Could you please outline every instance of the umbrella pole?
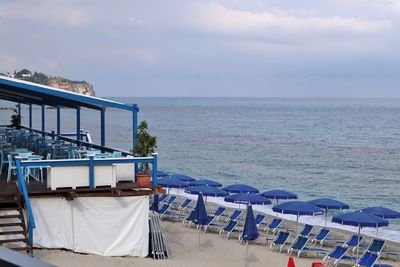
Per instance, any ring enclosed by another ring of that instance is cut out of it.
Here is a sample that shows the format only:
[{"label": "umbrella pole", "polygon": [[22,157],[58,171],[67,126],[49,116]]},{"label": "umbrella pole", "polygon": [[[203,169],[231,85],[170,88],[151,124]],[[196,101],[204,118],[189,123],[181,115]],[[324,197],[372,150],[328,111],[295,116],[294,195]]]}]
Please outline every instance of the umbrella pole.
[{"label": "umbrella pole", "polygon": [[325,215],[325,229],[327,226],[328,212],[328,208],[326,208]]},{"label": "umbrella pole", "polygon": [[201,249],[201,245],[200,241],[201,235],[201,227],[199,227],[198,234],[198,244],[199,252]]},{"label": "umbrella pole", "polygon": [[245,247],[246,245],[245,256],[245,266],[247,267],[248,265],[248,247],[249,245],[247,240],[246,239],[246,243]]},{"label": "umbrella pole", "polygon": [[299,219],[299,214],[297,214],[296,224],[295,229],[295,233],[297,234],[298,223]]},{"label": "umbrella pole", "polygon": [[360,246],[359,242],[360,244],[360,238],[361,226],[359,223],[358,236],[357,251],[357,258],[356,256],[357,260],[356,263],[358,262],[359,258],[359,244]]}]

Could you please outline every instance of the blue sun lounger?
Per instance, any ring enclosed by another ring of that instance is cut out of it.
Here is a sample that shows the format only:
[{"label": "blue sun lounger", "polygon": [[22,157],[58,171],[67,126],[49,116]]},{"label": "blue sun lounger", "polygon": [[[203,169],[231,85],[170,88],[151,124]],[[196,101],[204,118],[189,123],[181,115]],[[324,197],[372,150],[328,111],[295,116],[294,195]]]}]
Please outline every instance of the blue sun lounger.
[{"label": "blue sun lounger", "polygon": [[283,222],[282,219],[278,218],[275,218],[265,227],[264,231],[272,231],[272,232],[274,235],[282,223]]},{"label": "blue sun lounger", "polygon": [[308,240],[308,238],[299,235],[295,241],[288,250],[288,255],[290,256],[293,252],[297,252],[297,257],[301,257],[300,256],[303,251],[306,252],[313,252],[317,254],[318,257],[319,253],[324,254],[326,254],[326,250],[325,249],[309,247],[307,246]]},{"label": "blue sun lounger", "polygon": [[160,219],[162,219],[166,217],[171,217],[178,218],[179,220],[184,216],[181,213],[173,212],[168,209],[170,209],[170,205],[166,203],[163,203],[162,207],[159,210]]},{"label": "blue sun lounger", "polygon": [[219,234],[220,236],[224,234],[226,232],[227,239],[229,239],[230,234],[234,232],[239,232],[236,228],[238,222],[234,220],[230,220],[228,224],[227,224],[220,230]]},{"label": "blue sun lounger", "polygon": [[256,218],[255,216],[255,223],[258,229],[264,222],[265,216],[265,215],[260,214],[257,214]]},{"label": "blue sun lounger", "polygon": [[176,198],[176,196],[172,196],[167,200],[163,202],[168,203],[166,204],[171,205],[175,202]]},{"label": "blue sun lounger", "polygon": [[270,247],[272,250],[273,251],[275,246],[279,246],[279,252],[281,252],[283,247],[289,242],[287,242],[291,233],[284,231],[279,231],[277,235],[271,244]]},{"label": "blue sun lounger", "polygon": [[315,236],[314,237],[311,241],[311,243],[317,244],[318,242],[320,246],[323,246],[324,243],[328,238],[330,231],[329,229],[323,228],[322,228],[319,233]]},{"label": "blue sun lounger", "polygon": [[193,202],[192,201],[191,199],[185,199],[178,207],[178,208],[181,212],[185,212],[185,210],[189,208],[193,208],[193,207],[189,205]]},{"label": "blue sun lounger", "polygon": [[377,261],[379,257],[380,256],[376,254],[368,251],[365,251],[354,266],[357,267],[373,267]]},{"label": "blue sun lounger", "polygon": [[313,226],[308,224],[305,224],[303,229],[299,234],[300,236],[305,237],[309,237],[309,235],[310,235],[313,228]]},{"label": "blue sun lounger", "polygon": [[164,194],[160,196],[159,199],[159,203],[161,203],[165,201],[167,199],[168,195],[166,194]]},{"label": "blue sun lounger", "polygon": [[224,213],[226,209],[227,208],[222,207],[218,207],[211,215],[207,216],[207,221],[204,227],[204,233],[206,233],[209,227],[221,227],[221,224],[219,223],[219,219]]},{"label": "blue sun lounger", "polygon": [[241,215],[242,211],[238,210],[234,210],[232,214],[226,219],[226,222],[234,220],[232,221],[234,221],[238,220]]},{"label": "blue sun lounger", "polygon": [[328,255],[324,257],[323,261],[325,262],[326,261],[329,263],[332,259],[334,260],[333,265],[335,266],[343,259],[354,259],[353,257],[347,256],[345,255],[348,253],[349,249],[348,247],[345,247],[338,245],[334,247],[334,248]]},{"label": "blue sun lounger", "polygon": [[366,251],[380,255],[383,250],[384,246],[385,246],[386,242],[385,240],[375,239],[373,239],[370,243],[366,250]]},{"label": "blue sun lounger", "polygon": [[359,244],[363,239],[363,238],[361,235],[360,237],[356,235],[352,235],[344,244],[343,246],[351,248],[353,253],[354,253],[356,249]]},{"label": "blue sun lounger", "polygon": [[195,214],[194,209],[192,209],[188,216],[186,216],[182,222],[184,224],[186,224],[187,222],[189,229],[191,225],[191,224],[195,218]]}]

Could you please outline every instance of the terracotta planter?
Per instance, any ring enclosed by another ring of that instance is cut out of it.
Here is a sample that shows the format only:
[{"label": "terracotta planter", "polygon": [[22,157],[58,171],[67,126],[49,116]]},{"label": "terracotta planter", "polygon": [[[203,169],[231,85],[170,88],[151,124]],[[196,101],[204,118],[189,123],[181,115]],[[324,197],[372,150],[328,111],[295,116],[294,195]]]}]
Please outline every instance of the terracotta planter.
[{"label": "terracotta planter", "polygon": [[137,183],[139,187],[151,187],[151,175],[147,174],[139,173],[140,174],[136,174]]}]

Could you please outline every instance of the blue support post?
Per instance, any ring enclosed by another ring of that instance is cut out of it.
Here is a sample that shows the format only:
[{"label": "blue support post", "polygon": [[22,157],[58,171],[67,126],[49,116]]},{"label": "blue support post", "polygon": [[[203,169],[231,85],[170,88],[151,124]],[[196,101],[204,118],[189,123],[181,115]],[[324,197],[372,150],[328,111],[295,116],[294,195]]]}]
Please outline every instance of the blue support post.
[{"label": "blue support post", "polygon": [[76,111],[77,112],[76,115],[76,138],[77,140],[81,140],[80,127],[81,129],[80,121],[81,115],[80,110],[81,112],[81,107],[79,106],[77,106]]},{"label": "blue support post", "polygon": [[21,115],[21,103],[19,103],[17,104],[18,108],[18,115],[22,116]]},{"label": "blue support post", "polygon": [[89,156],[89,186],[90,190],[94,190],[94,156]]},{"label": "blue support post", "polygon": [[57,109],[57,134],[58,138],[61,134],[61,124],[60,126],[61,114],[60,105],[57,105],[56,109]]},{"label": "blue support post", "polygon": [[153,170],[152,174],[153,186],[157,186],[158,184],[158,180],[157,173],[158,175],[157,166],[158,153],[152,153],[153,159]]},{"label": "blue support post", "polygon": [[[42,132],[46,132],[45,131],[45,106],[46,105],[42,104]],[[44,137],[44,133],[42,134]]]},{"label": "blue support post", "polygon": [[[137,143],[137,137],[136,139],[138,124],[138,118],[137,114],[139,110],[138,106],[135,104],[133,104],[132,107],[132,150],[134,155],[135,153],[135,151],[134,151],[136,143]],[[134,171],[136,175],[138,168],[138,167],[136,163],[134,165]]]},{"label": "blue support post", "polygon": [[105,141],[105,108],[102,108],[101,111],[101,146],[103,146],[104,147],[106,142]]},{"label": "blue support post", "polygon": [[29,128],[32,129],[32,124],[33,126],[32,121],[32,104],[29,104]]},{"label": "blue support post", "polygon": [[133,104],[132,107],[132,140],[133,148],[134,148],[137,142],[136,135],[137,135],[138,121],[138,114],[137,114],[139,110],[138,106],[135,104]]}]

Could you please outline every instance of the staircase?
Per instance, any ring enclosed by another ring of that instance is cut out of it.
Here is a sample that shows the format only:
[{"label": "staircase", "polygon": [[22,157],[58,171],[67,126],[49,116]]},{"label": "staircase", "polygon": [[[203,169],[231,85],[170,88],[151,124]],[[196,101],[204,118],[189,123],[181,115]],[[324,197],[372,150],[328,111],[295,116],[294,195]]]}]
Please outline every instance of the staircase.
[{"label": "staircase", "polygon": [[24,216],[22,207],[22,203],[20,194],[16,191],[15,195],[7,196],[0,196],[0,246],[4,246],[11,249],[18,251],[23,251],[29,254],[33,253],[32,252],[32,248],[29,246],[27,233],[27,229]]}]

